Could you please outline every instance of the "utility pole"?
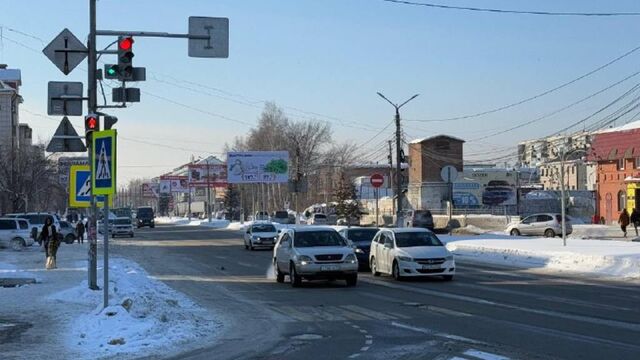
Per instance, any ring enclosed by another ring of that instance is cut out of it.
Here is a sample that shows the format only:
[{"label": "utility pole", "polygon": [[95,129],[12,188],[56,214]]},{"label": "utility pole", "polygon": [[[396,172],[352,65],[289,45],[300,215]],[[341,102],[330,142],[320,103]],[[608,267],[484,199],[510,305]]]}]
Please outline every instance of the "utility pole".
[{"label": "utility pole", "polygon": [[[393,140],[388,140],[389,154],[388,153],[389,168],[387,192],[387,196],[389,190],[392,189],[393,177],[393,147],[392,149]],[[392,201],[392,213],[395,213],[395,202]]]},{"label": "utility pole", "polygon": [[[96,38],[96,0],[90,0],[89,13],[90,25],[87,45],[88,51],[88,110],[89,114],[94,114],[97,110],[97,81],[96,77],[97,69]],[[88,285],[91,290],[98,290],[97,281],[97,218],[98,214],[96,200],[96,196],[92,194],[90,203],[89,230],[88,228],[89,240],[88,263]],[[86,145],[88,152],[89,165],[90,173],[93,174],[94,163],[92,157],[92,139],[86,138]],[[104,220],[108,227],[108,217]],[[108,287],[106,283],[102,285]]]},{"label": "utility pole", "polygon": [[296,224],[300,223],[299,222],[299,218],[300,218],[298,211],[299,207],[299,190],[301,177],[300,156],[300,148],[298,144],[296,144],[296,171],[295,194],[295,206],[296,220]]},{"label": "utility pole", "polygon": [[401,180],[402,176],[401,172],[402,160],[401,149],[402,151],[401,134],[401,127],[399,109],[406,104],[417,97],[419,94],[414,95],[400,105],[395,104],[385,97],[381,92],[376,93],[382,98],[392,105],[395,109],[396,138],[396,182],[395,186],[396,190],[396,227],[400,227],[403,223],[402,218],[402,209],[403,203],[402,199],[403,197]]},{"label": "utility pole", "polygon": [[211,194],[210,175],[210,171],[209,158],[208,156],[206,161],[207,167],[207,205],[206,207],[208,215],[208,220],[210,224],[212,220],[211,213],[212,212],[211,205],[211,197],[210,192]]}]

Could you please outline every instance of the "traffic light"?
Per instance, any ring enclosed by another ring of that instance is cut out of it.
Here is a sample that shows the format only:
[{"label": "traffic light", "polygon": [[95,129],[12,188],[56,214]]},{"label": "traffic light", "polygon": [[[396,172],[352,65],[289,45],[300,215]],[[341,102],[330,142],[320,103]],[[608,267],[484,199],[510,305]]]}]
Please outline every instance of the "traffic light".
[{"label": "traffic light", "polygon": [[133,77],[133,67],[132,60],[134,56],[133,51],[133,45],[134,41],[133,37],[127,36],[121,36],[118,40],[118,62],[117,69],[110,67],[107,71],[109,76],[109,70],[117,71],[117,76],[119,80],[124,81],[131,81]]},{"label": "traffic light", "polygon": [[117,64],[105,64],[104,72],[105,74],[105,79],[118,79],[119,77],[119,68]]},{"label": "traffic light", "polygon": [[115,124],[118,120],[118,118],[114,116],[106,115],[104,115],[104,119],[103,121],[104,125],[104,129],[107,130],[111,129]]},{"label": "traffic light", "polygon": [[85,135],[87,138],[95,131],[99,131],[99,119],[98,115],[94,114],[90,114],[86,116],[85,117]]}]

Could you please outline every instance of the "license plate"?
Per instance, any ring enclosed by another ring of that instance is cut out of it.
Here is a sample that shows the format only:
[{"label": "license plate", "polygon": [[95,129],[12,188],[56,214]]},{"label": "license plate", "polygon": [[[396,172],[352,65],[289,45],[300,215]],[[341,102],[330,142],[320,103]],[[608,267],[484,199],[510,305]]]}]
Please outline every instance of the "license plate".
[{"label": "license plate", "polygon": [[334,265],[329,265],[325,266],[321,266],[320,270],[323,271],[335,271],[339,269],[339,267]]},{"label": "license plate", "polygon": [[436,269],[440,269],[440,265],[423,265],[422,268],[424,270]]}]

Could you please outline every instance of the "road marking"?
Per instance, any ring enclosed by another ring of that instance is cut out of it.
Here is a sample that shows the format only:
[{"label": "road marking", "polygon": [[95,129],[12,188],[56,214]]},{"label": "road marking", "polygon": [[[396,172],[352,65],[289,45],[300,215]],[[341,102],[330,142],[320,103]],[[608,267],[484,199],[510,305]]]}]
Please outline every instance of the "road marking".
[{"label": "road marking", "polygon": [[422,328],[396,322],[392,322],[391,325],[411,331],[423,333],[428,335],[450,339],[469,343],[482,345],[486,345],[486,343],[479,341],[460,336],[445,333],[441,333],[431,329]]},{"label": "road marking", "polygon": [[473,349],[469,349],[462,354],[473,357],[484,360],[511,360],[507,357],[501,356],[496,354],[485,352]]},{"label": "road marking", "polygon": [[370,347],[368,346],[364,346],[366,347],[363,347],[359,350],[362,351],[364,351],[362,352],[369,350]]},{"label": "road marking", "polygon": [[462,301],[514,310],[541,315],[549,316],[584,322],[600,325],[604,325],[629,330],[640,331],[640,324],[636,323],[629,323],[620,321],[590,317],[581,315],[577,315],[559,312],[551,310],[545,310],[529,308],[487,300],[475,297],[455,294],[401,285],[383,281],[368,279],[362,279],[361,281],[391,288],[397,289],[434,296]]},{"label": "road marking", "polygon": [[359,353],[356,353],[351,355],[347,358],[349,358],[351,359],[359,357],[360,355]]},{"label": "road marking", "polygon": [[288,307],[284,309],[281,309],[281,313],[282,312],[287,315],[296,319],[297,320],[307,322],[316,321],[315,317],[309,314],[297,310],[292,307]]},{"label": "road marking", "polygon": [[373,340],[369,339],[365,341],[365,345],[371,345],[373,342]]},{"label": "road marking", "polygon": [[[470,317],[475,315],[458,311],[430,305],[429,304],[426,308],[426,309],[433,312],[440,313],[445,315],[449,315],[459,317]],[[417,308],[423,308],[425,307],[421,306]]]},{"label": "road marking", "polygon": [[254,268],[259,266],[256,266],[258,265],[252,264],[241,262],[237,262],[236,264],[241,265],[239,266],[250,267]]},{"label": "road marking", "polygon": [[394,318],[393,316],[387,315],[383,313],[365,308],[355,305],[343,305],[341,307],[346,309],[352,311],[363,314],[369,317],[379,320],[393,320]]}]

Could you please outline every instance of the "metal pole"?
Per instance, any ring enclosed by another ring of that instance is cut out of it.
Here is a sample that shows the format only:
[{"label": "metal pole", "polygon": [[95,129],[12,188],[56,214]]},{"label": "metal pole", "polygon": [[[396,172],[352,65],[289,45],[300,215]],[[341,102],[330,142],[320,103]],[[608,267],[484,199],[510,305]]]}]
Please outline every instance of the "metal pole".
[{"label": "metal pole", "polygon": [[400,122],[399,107],[396,106],[395,122],[396,124],[396,191],[397,201],[396,212],[397,216],[396,221],[396,227],[400,227],[403,225],[402,212],[402,208],[403,204],[402,199],[403,196],[401,186],[401,165],[402,161],[401,154],[401,127]]},{"label": "metal pole", "polygon": [[[393,179],[393,156],[392,145],[393,141],[388,139],[389,153],[388,157],[389,161],[389,172],[388,177],[387,192],[387,196],[390,195],[388,191],[392,189]],[[395,202],[392,201],[392,212],[395,213]]]},{"label": "metal pole", "polygon": [[566,235],[565,212],[565,194],[564,173],[565,151],[564,146],[561,150],[561,167],[560,171],[561,193],[561,220],[562,232],[563,246],[566,246],[567,242],[566,241]]},{"label": "metal pole", "polygon": [[379,188],[376,188],[374,189],[375,193],[375,209],[376,219],[375,221],[376,227],[379,226]]},{"label": "metal pole", "polygon": [[207,204],[208,220],[210,224],[212,220],[211,214],[212,210],[211,205],[211,199],[210,192],[211,194],[210,187],[210,171],[209,158],[207,158]]},{"label": "metal pole", "polygon": [[103,267],[104,275],[103,287],[104,293],[104,308],[109,307],[109,272],[108,268],[109,259],[108,255],[109,239],[109,195],[104,196],[105,201],[104,206],[104,226],[103,230],[104,240],[103,246],[104,256],[104,263]]},{"label": "metal pole", "polygon": [[[96,43],[96,0],[89,0],[90,24],[89,30],[88,45],[88,109],[89,113],[95,113],[97,105],[97,82],[96,78],[97,66]],[[89,230],[88,232],[91,237],[89,240],[88,263],[88,288],[94,290],[98,290],[97,281],[97,219],[98,213],[96,201],[96,197],[92,193],[91,200],[91,216],[89,216]],[[88,135],[86,139],[86,145],[88,150],[88,154],[90,173],[93,174],[93,160],[91,156],[92,152],[92,136]]]}]

